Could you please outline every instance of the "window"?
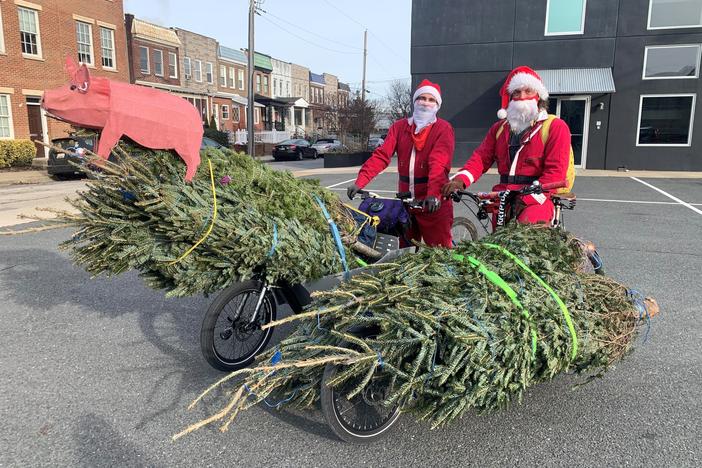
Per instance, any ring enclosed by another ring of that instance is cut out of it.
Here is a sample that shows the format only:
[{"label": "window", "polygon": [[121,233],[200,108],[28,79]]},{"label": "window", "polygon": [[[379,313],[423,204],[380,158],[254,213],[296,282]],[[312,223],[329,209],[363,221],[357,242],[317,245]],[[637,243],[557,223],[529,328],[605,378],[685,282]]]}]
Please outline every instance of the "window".
[{"label": "window", "polygon": [[254,111],[254,122],[255,124],[259,124],[260,118],[260,108],[255,108]]},{"label": "window", "polygon": [[2,13],[0,9],[0,53],[4,53],[5,51],[4,36],[2,18]]},{"label": "window", "polygon": [[700,55],[702,48],[699,44],[694,45],[656,46],[645,47],[643,79],[699,78]]},{"label": "window", "polygon": [[139,46],[140,58],[140,70],[142,74],[148,74],[150,73],[149,50],[146,46]]},{"label": "window", "polygon": [[170,52],[169,53],[169,61],[168,65],[169,69],[169,77],[172,78],[176,79],[178,78],[177,57],[176,53]]},{"label": "window", "polygon": [[22,52],[27,55],[41,57],[41,44],[40,40],[38,16],[37,11],[28,8],[18,7],[20,36]]},{"label": "window", "polygon": [[162,50],[155,49],[154,52],[154,74],[158,76],[163,76],[163,54]]},{"label": "window", "polygon": [[212,63],[208,62],[206,62],[206,75],[207,83],[212,84],[214,84],[213,65]]},{"label": "window", "polygon": [[277,90],[278,82],[278,80],[274,78],[273,81],[273,94],[275,94]]},{"label": "window", "polygon": [[696,94],[678,94],[676,95],[642,95],[640,102],[637,146],[691,146],[692,127]]},{"label": "window", "polygon": [[233,89],[235,88],[235,68],[233,67],[229,67],[229,87]]},{"label": "window", "polygon": [[202,82],[202,62],[199,60],[195,60],[194,63],[194,75],[195,81],[200,82]]},{"label": "window", "polygon": [[256,76],[256,92],[259,93],[261,92],[261,77],[258,73]]},{"label": "window", "polygon": [[232,120],[235,122],[239,122],[240,120],[240,107],[238,106],[232,106]]},{"label": "window", "polygon": [[76,31],[78,51],[78,58],[79,62],[94,66],[93,57],[92,32],[92,27],[90,24],[78,21],[76,24]]},{"label": "window", "polygon": [[192,75],[191,59],[188,57],[184,57],[184,71],[185,79],[187,80],[191,79]]},{"label": "window", "polygon": [[220,65],[219,85],[222,87],[225,87],[227,83],[227,70],[226,66],[222,65]]},{"label": "window", "polygon": [[116,63],[114,43],[114,30],[104,27],[100,27],[102,62],[103,69],[104,68],[116,69]]},{"label": "window", "polygon": [[650,0],[649,4],[648,21],[648,29],[666,29],[679,28],[702,27],[702,3],[698,0]]},{"label": "window", "polygon": [[263,94],[269,94],[269,80],[268,76],[264,75],[263,78]]},{"label": "window", "polygon": [[222,119],[227,120],[229,119],[229,106],[227,105],[222,105],[221,107],[222,115]]},{"label": "window", "polygon": [[240,90],[243,90],[244,88],[244,70],[239,69],[238,72],[238,85]]},{"label": "window", "polygon": [[545,28],[545,36],[558,35],[566,35],[583,34],[586,8],[586,0],[547,0]]},{"label": "window", "polygon": [[12,119],[11,113],[10,96],[6,94],[0,94],[0,138],[14,138]]}]

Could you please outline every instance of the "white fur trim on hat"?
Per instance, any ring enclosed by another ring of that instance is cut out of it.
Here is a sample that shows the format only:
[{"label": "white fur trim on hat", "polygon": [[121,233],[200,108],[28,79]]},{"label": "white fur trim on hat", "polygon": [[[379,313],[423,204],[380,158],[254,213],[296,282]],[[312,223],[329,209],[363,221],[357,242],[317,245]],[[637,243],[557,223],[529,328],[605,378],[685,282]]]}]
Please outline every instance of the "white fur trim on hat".
[{"label": "white fur trim on hat", "polygon": [[507,86],[507,90],[510,95],[515,91],[522,88],[530,88],[537,92],[541,100],[548,100],[549,94],[542,81],[530,74],[526,73],[517,73],[512,78]]},{"label": "white fur trim on hat", "polygon": [[504,109],[499,109],[497,113],[497,117],[501,120],[506,119],[507,115],[507,111]]},{"label": "white fur trim on hat", "polygon": [[431,86],[422,86],[416,90],[413,96],[413,102],[422,94],[429,94],[433,96],[436,100],[439,107],[441,106],[442,102],[441,95],[435,87]]}]

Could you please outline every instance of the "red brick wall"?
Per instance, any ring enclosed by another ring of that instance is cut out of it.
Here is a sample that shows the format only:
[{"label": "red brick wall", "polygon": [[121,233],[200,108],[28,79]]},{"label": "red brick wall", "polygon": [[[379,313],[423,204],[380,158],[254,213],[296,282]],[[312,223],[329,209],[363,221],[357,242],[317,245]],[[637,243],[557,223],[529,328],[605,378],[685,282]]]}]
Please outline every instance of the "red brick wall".
[{"label": "red brick wall", "polygon": [[[129,69],[128,64],[122,0],[35,0],[28,3],[41,6],[41,10],[37,11],[42,55],[42,60],[23,58],[21,49],[17,5],[11,0],[0,0],[0,7],[2,19],[5,53],[0,53],[0,93],[6,93],[9,87],[12,91],[10,97],[15,138],[27,138],[29,134],[28,120],[25,99],[22,90],[42,90],[58,87],[67,83],[64,67],[65,58],[67,54],[77,60],[76,23],[73,14],[92,19],[92,40],[95,66],[89,70],[92,74],[120,81],[129,81]],[[114,26],[114,44],[116,63],[116,71],[103,70],[100,35],[100,26],[99,22],[106,23]],[[50,138],[64,136],[67,126],[52,119],[48,119]]]},{"label": "red brick wall", "polygon": [[[131,40],[131,47],[133,82],[142,81],[165,84],[175,86],[180,86],[179,56],[177,48],[155,43],[137,38]],[[142,73],[140,62],[140,46],[148,47],[149,55],[149,73]],[[163,65],[162,76],[155,75],[154,58],[157,50],[161,50],[163,58]],[[171,78],[169,68],[169,53],[176,54],[175,63],[177,78]]]}]

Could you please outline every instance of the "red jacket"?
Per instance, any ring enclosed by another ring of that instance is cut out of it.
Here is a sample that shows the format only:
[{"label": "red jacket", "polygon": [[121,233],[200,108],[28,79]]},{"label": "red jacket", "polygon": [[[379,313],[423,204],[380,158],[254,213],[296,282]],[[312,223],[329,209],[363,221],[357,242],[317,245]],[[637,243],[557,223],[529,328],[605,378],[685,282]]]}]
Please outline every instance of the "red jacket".
[{"label": "red jacket", "polygon": [[[522,140],[522,146],[515,156],[515,160],[510,163],[509,148],[510,129],[506,121],[500,121],[494,124],[483,141],[463,167],[454,177],[460,177],[467,186],[480,178],[492,165],[496,159],[499,175],[537,177],[541,184],[561,181],[566,179],[570,155],[571,136],[567,123],[556,117],[551,124],[546,144],[542,144],[541,130],[542,124],[549,114],[542,111],[535,125],[525,135]],[[501,135],[496,139],[497,130],[504,125]],[[499,190],[505,188],[507,184],[501,184]],[[518,187],[525,185],[521,183]]]},{"label": "red jacket", "polygon": [[363,188],[389,165],[393,154],[397,152],[399,178],[398,191],[403,192],[408,191],[412,192],[414,198],[421,199],[431,196],[439,198],[441,188],[447,183],[455,145],[453,127],[445,120],[437,118],[430,129],[425,145],[421,151],[415,149],[412,134],[411,119],[402,119],[396,122],[391,126],[383,143],[362,166],[356,180],[356,185]]}]

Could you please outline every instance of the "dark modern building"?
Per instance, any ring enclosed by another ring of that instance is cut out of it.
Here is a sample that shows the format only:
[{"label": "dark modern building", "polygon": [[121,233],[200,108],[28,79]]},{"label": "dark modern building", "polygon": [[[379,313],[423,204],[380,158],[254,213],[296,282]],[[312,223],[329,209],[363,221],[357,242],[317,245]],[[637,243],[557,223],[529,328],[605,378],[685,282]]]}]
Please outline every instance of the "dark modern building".
[{"label": "dark modern building", "polygon": [[702,171],[702,116],[695,116],[701,108],[697,98],[702,91],[700,76],[700,58],[702,47],[702,0],[413,0],[411,48],[411,70],[415,86],[424,77],[441,84],[443,97],[441,115],[455,125],[457,145],[453,165],[462,164],[484,137],[500,106],[498,91],[507,73],[516,66],[527,65],[537,70],[551,94],[549,111],[562,117],[571,128],[576,164],[591,169],[689,170]]}]

